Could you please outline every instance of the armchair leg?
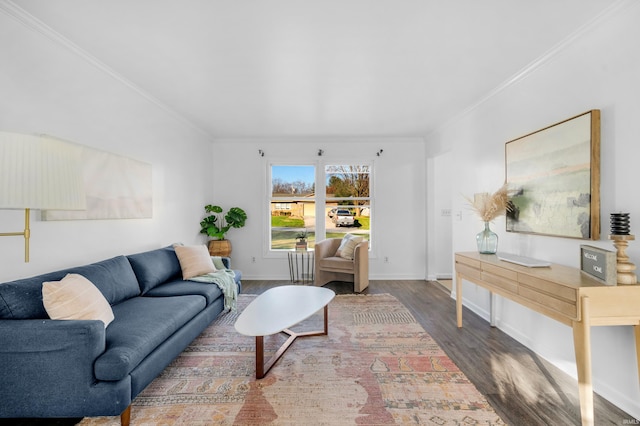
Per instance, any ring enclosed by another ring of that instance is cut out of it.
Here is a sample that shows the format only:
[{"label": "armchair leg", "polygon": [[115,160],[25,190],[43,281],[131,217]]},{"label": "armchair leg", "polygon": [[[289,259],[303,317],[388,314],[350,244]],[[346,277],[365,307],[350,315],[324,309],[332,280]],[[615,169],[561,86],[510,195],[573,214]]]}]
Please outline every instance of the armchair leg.
[{"label": "armchair leg", "polygon": [[367,288],[369,283],[367,282],[363,282],[359,280],[355,280],[354,283],[354,292],[357,293],[361,293]]}]

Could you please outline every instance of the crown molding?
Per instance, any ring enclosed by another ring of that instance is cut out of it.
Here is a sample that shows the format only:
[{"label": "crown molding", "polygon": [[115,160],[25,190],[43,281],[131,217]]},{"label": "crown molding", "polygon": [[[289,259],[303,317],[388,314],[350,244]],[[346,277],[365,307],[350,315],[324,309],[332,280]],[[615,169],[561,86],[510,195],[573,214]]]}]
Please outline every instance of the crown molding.
[{"label": "crown molding", "polygon": [[42,35],[73,53],[102,72],[114,79],[157,107],[169,114],[184,124],[194,129],[212,141],[214,137],[208,132],[166,104],[143,89],[73,42],[59,33],[31,14],[17,5],[12,0],[0,0],[0,11],[19,22],[29,29]]},{"label": "crown molding", "polygon": [[539,69],[543,67],[557,57],[577,40],[598,27],[605,21],[625,7],[633,3],[635,0],[617,0],[604,9],[596,16],[579,27],[565,38],[536,59],[514,74],[509,78],[479,99],[479,100],[466,108],[459,113],[448,119],[441,125],[428,132],[425,136],[425,140],[429,141],[429,136],[440,132],[444,129],[454,124],[481,106],[507,89],[532,75]]}]

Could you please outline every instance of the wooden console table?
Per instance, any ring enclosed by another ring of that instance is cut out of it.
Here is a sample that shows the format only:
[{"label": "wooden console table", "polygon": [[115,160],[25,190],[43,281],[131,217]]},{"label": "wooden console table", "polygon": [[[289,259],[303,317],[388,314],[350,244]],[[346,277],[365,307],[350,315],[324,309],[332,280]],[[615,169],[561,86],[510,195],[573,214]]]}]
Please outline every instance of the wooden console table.
[{"label": "wooden console table", "polygon": [[491,325],[496,324],[493,309],[493,295],[497,294],[572,327],[576,360],[582,425],[594,425],[594,420],[590,326],[630,325],[634,327],[638,371],[640,371],[640,285],[607,286],[584,274],[578,269],[556,264],[543,268],[530,268],[499,260],[495,255],[485,255],[474,252],[455,253],[457,326],[462,328],[462,279],[466,280],[489,290],[491,294]]}]

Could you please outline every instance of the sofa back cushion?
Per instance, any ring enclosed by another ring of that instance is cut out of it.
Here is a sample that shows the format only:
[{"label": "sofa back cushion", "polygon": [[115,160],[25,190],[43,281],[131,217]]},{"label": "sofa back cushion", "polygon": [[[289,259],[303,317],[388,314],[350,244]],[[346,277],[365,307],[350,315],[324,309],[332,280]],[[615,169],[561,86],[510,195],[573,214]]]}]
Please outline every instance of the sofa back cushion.
[{"label": "sofa back cushion", "polygon": [[49,318],[43,304],[42,291],[42,284],[46,281],[61,281],[69,272],[82,275],[94,284],[104,296],[111,306],[141,293],[138,282],[129,262],[123,255],[84,266],[70,268],[33,277],[0,284],[0,319],[45,319]]},{"label": "sofa back cushion", "polygon": [[77,274],[67,274],[61,281],[45,281],[42,287],[43,303],[46,311],[51,319],[72,320],[100,320],[104,323],[105,328],[114,320],[114,315],[111,307],[105,298],[95,285],[81,275]]},{"label": "sofa back cushion", "polygon": [[100,262],[72,269],[70,272],[76,273],[82,275],[91,281],[101,292],[110,304],[114,305],[130,298],[135,297],[140,295],[140,288],[136,276],[127,259],[123,256],[119,256],[114,258],[105,260]]},{"label": "sofa back cushion", "polygon": [[133,270],[136,276],[140,286],[141,293],[144,294],[158,285],[168,281],[173,280],[181,276],[181,269],[180,264],[173,247],[172,246],[127,256]]}]

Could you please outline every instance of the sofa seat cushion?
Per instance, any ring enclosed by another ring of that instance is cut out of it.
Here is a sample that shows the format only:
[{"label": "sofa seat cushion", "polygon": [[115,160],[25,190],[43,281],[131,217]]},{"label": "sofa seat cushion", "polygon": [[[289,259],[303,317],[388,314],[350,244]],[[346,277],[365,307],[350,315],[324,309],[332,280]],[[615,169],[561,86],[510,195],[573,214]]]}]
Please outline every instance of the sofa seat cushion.
[{"label": "sofa seat cushion", "polygon": [[179,279],[168,282],[154,288],[147,292],[145,296],[154,297],[162,297],[186,295],[198,295],[206,297],[207,306],[218,298],[223,296],[223,294],[219,287],[215,284],[203,283]]},{"label": "sofa seat cushion", "polygon": [[327,257],[320,260],[319,265],[321,269],[325,270],[329,270],[338,272],[342,272],[353,273],[354,269],[354,261],[345,259],[341,257],[333,256],[335,257]]},{"label": "sofa seat cushion", "polygon": [[158,285],[181,276],[181,268],[175,251],[172,246],[135,254],[127,256],[127,257],[138,280],[142,294],[146,293],[153,288]]},{"label": "sofa seat cushion", "polygon": [[147,297],[143,296],[130,299],[112,307],[115,318],[106,330],[106,350],[96,361],[94,367],[95,375],[98,380],[118,381],[124,378],[146,357],[169,337],[193,318],[206,307],[205,297],[193,295],[170,297]]}]

